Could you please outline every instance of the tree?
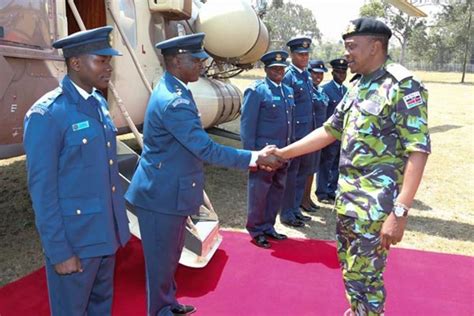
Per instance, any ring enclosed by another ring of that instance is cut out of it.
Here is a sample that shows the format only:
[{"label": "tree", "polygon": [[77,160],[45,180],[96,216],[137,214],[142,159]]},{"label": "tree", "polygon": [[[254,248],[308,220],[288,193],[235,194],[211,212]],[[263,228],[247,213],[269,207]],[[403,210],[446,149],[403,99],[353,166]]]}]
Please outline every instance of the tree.
[{"label": "tree", "polygon": [[289,2],[290,3],[285,3],[280,7],[277,6],[283,1],[273,1],[271,6],[264,17],[264,21],[269,31],[271,41],[270,46],[271,49],[281,49],[285,48],[286,42],[293,37],[300,36],[307,36],[318,42],[321,40],[321,34],[312,11],[300,5]]},{"label": "tree", "polygon": [[411,17],[386,2],[382,2],[381,0],[370,0],[370,2],[363,5],[360,10],[360,16],[379,18],[383,20],[391,28],[394,39],[395,38],[399,41],[401,48],[401,52],[399,62],[403,64],[405,61],[406,52],[411,35],[415,32],[419,33],[419,34],[424,32],[426,27],[424,21],[415,17]]},{"label": "tree", "polygon": [[443,46],[441,50],[437,50],[437,58],[440,63],[455,62],[463,64],[463,70],[461,82],[464,82],[467,63],[470,56],[473,56],[472,47],[473,40],[472,23],[472,19],[473,9],[472,0],[465,1],[454,1],[447,5],[443,5],[443,9],[437,16],[436,22],[432,29],[430,42],[438,43]]},{"label": "tree", "polygon": [[321,43],[316,49],[313,49],[312,58],[315,58],[323,60],[326,63],[333,59],[343,57],[344,51],[344,47],[341,42],[337,42],[337,43],[325,41],[325,42]]}]

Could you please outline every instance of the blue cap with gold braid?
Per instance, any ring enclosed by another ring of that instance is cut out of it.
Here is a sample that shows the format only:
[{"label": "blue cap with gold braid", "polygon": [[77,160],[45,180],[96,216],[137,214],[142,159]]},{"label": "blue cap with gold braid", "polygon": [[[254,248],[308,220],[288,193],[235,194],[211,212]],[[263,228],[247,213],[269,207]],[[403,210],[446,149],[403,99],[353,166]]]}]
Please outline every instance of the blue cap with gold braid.
[{"label": "blue cap with gold braid", "polygon": [[206,59],[210,57],[203,49],[203,42],[205,35],[204,33],[197,33],[195,34],[187,35],[175,37],[158,43],[154,46],[158,49],[160,49],[163,55],[174,55],[179,54],[190,53],[192,57],[203,59]]},{"label": "blue cap with gold braid", "polygon": [[288,54],[286,51],[282,50],[276,50],[268,52],[261,57],[260,60],[264,63],[265,67],[269,67],[280,66],[284,67],[288,66],[286,59],[288,58]]},{"label": "blue cap with gold braid", "polygon": [[109,35],[113,28],[111,25],[79,32],[70,35],[54,42],[52,46],[57,49],[62,49],[64,57],[67,58],[87,54],[107,56],[114,56],[121,55],[121,53],[113,48],[111,46],[109,42]]},{"label": "blue cap with gold braid", "polygon": [[313,72],[319,72],[324,73],[322,72],[327,72],[328,70],[325,66],[324,62],[321,60],[311,60],[309,63],[309,69]]},{"label": "blue cap with gold braid", "polygon": [[310,46],[312,41],[311,38],[307,37],[296,37],[298,38],[294,38],[287,42],[286,46],[290,47],[290,51],[292,52],[301,53],[305,53],[310,51]]}]

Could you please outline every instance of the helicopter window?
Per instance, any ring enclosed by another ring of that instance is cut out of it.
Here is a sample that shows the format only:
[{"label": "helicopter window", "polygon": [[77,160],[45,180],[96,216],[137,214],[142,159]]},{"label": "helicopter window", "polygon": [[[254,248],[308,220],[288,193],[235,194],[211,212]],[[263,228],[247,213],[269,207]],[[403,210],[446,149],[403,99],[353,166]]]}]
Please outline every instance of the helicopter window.
[{"label": "helicopter window", "polygon": [[136,48],[137,44],[136,16],[135,5],[133,0],[119,0],[120,15],[119,20],[119,25],[123,28],[124,32],[132,47]]},{"label": "helicopter window", "polygon": [[51,18],[53,13],[48,2],[41,1],[21,0],[10,0],[6,1],[0,1],[0,23],[1,27],[0,34],[0,40],[3,44],[38,49],[49,49],[51,45],[51,40],[54,33],[54,27]]}]

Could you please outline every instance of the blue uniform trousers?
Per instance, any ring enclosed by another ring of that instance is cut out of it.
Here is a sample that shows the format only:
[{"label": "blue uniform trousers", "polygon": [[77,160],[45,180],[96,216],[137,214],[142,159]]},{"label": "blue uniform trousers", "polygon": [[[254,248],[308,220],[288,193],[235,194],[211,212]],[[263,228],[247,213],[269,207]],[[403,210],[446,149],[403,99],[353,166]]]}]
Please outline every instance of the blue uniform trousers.
[{"label": "blue uniform trousers", "polygon": [[283,167],[275,171],[269,172],[260,169],[254,172],[249,172],[248,183],[248,217],[246,227],[252,238],[265,233],[271,233],[275,232],[274,226],[276,217],[280,209],[284,192],[288,168]]},{"label": "blue uniform trousers", "polygon": [[338,170],[339,166],[339,160],[340,142],[336,140],[336,142],[326,147],[321,150],[321,154],[319,168],[319,172],[317,173],[316,184],[316,195],[319,200],[326,199],[330,197],[334,197],[337,189],[337,183],[339,174]]},{"label": "blue uniform trousers", "polygon": [[301,214],[300,208],[307,178],[309,174],[307,170],[311,170],[313,162],[313,154],[309,154],[294,158],[290,162],[284,194],[282,206],[282,210],[280,214],[280,220],[284,222],[296,219],[295,214]]},{"label": "blue uniform trousers", "polygon": [[75,273],[67,275],[58,275],[54,269],[54,265],[46,258],[46,264],[45,264],[51,313],[54,316],[98,316],[111,315],[113,292],[113,280],[115,264],[115,254],[107,256],[80,259],[83,270],[83,273]]},{"label": "blue uniform trousers", "polygon": [[160,213],[137,207],[135,207],[138,218],[145,260],[147,280],[147,316],[173,316],[171,309],[179,304],[176,299],[176,284],[174,278],[184,244],[185,228],[187,216],[173,215]]}]

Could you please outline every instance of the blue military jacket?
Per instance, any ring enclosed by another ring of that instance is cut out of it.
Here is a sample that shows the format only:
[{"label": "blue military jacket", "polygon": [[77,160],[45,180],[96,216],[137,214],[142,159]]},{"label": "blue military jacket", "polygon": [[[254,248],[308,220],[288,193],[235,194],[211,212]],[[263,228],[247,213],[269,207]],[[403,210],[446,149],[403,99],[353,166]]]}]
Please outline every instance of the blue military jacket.
[{"label": "blue military jacket", "polygon": [[45,95],[34,104],[25,117],[24,145],[27,157],[28,185],[36,217],[36,223],[45,253],[52,264],[60,263],[75,255],[84,258],[114,254],[119,245],[124,245],[130,237],[128,222],[118,170],[116,150],[116,129],[108,113],[106,101],[99,92],[94,92],[94,97],[84,100],[72,83],[69,77],[65,76],[59,87]]},{"label": "blue military jacket", "polygon": [[336,107],[342,99],[346,92],[347,92],[347,88],[343,84],[342,87],[342,93],[341,91],[333,80],[330,81],[330,82],[322,86],[323,91],[324,91],[329,98],[329,102],[326,117],[326,119],[330,117],[334,112]]},{"label": "blue military jacket", "polygon": [[251,152],[223,146],[212,141],[207,133],[203,130],[197,107],[190,92],[185,85],[166,71],[159,83],[154,89],[148,104],[144,125],[144,148],[136,171],[125,197],[132,204],[145,209],[162,213],[187,216],[197,213],[203,201],[204,178],[203,161],[228,167],[248,169],[251,157]]},{"label": "blue military jacket", "polygon": [[283,83],[287,85],[293,89],[295,106],[294,116],[295,128],[295,135],[294,133],[295,140],[299,140],[311,132],[315,128],[314,123],[312,99],[312,81],[310,73],[305,69],[301,74],[292,63],[286,70],[284,80],[283,78]]},{"label": "blue military jacket", "polygon": [[313,103],[314,119],[314,123],[316,128],[321,127],[324,122],[326,121],[327,117],[327,110],[329,102],[329,98],[320,86],[314,86],[313,84]]},{"label": "blue military jacket", "polygon": [[284,147],[293,141],[293,121],[292,114],[294,107],[293,92],[291,88],[283,84],[279,88],[267,78],[258,81],[244,92],[244,96],[240,128],[243,147],[250,150],[259,150],[270,144],[275,145],[280,148]]}]

